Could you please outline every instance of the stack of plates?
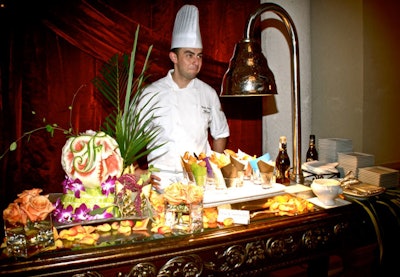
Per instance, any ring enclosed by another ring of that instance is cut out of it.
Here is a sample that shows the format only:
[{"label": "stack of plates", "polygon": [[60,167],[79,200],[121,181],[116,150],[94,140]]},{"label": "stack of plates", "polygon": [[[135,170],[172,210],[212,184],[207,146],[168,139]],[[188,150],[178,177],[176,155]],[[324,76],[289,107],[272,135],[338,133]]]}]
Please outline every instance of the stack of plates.
[{"label": "stack of plates", "polygon": [[338,160],[338,152],[352,152],[353,150],[352,140],[350,139],[338,138],[320,138],[319,140],[318,138],[319,159],[321,162],[325,162],[330,163],[339,161]]},{"label": "stack of plates", "polygon": [[359,171],[358,179],[362,182],[371,184],[382,187],[388,188],[397,187],[399,184],[399,171],[397,170],[379,166],[371,166],[373,167],[360,168]]},{"label": "stack of plates", "polygon": [[352,171],[353,172],[355,177],[357,177],[359,172],[359,168],[369,167],[375,165],[375,159],[374,155],[356,152],[351,152],[347,153],[338,153],[338,161],[339,165],[338,166],[343,169],[343,171],[345,174],[350,171]]}]

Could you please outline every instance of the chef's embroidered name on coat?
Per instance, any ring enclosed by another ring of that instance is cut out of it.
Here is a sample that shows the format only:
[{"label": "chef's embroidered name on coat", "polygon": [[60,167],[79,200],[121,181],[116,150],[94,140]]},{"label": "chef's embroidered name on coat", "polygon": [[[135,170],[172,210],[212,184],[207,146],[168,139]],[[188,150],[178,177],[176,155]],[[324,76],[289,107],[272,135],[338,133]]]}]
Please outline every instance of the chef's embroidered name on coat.
[{"label": "chef's embroidered name on coat", "polygon": [[211,108],[210,107],[202,106],[201,107],[204,113],[211,113]]}]

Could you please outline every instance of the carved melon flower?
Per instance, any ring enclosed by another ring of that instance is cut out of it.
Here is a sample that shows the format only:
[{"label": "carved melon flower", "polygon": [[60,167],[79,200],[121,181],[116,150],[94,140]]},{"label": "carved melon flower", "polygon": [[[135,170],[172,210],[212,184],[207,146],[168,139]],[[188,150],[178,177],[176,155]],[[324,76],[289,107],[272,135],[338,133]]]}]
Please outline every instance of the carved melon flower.
[{"label": "carved melon flower", "polygon": [[111,176],[119,177],[121,175],[123,168],[123,159],[120,153],[119,146],[115,139],[103,132],[97,132],[90,130],[77,136],[69,138],[64,146],[62,150],[62,158],[61,160],[62,166],[68,177],[72,179],[79,179],[81,183],[83,183],[86,188],[94,188],[99,186]]}]

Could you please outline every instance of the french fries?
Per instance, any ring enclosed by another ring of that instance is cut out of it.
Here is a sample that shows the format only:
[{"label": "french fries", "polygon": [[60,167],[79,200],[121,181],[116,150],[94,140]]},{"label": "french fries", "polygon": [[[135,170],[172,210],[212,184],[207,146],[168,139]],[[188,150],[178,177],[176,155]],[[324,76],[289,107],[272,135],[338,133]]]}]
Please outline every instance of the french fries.
[{"label": "french fries", "polygon": [[268,208],[271,212],[275,212],[276,215],[283,215],[292,216],[296,215],[310,212],[314,210],[314,204],[311,203],[304,199],[303,199],[287,194],[283,195],[278,195],[268,199],[266,203],[264,203],[263,207]]}]

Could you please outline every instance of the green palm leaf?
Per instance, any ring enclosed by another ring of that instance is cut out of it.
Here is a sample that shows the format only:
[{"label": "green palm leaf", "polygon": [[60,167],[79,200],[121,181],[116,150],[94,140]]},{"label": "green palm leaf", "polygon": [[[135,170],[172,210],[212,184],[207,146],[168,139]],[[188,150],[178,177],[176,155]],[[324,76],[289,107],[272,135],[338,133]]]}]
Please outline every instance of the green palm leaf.
[{"label": "green palm leaf", "polygon": [[[115,138],[119,146],[121,154],[124,160],[124,169],[163,145],[155,143],[161,129],[156,128],[150,129],[149,124],[156,118],[153,116],[146,116],[142,111],[143,109],[138,110],[137,105],[144,88],[145,81],[148,77],[146,73],[149,63],[149,57],[153,46],[149,47],[143,66],[139,75],[135,77],[135,60],[139,30],[139,25],[135,34],[134,44],[130,56],[126,54],[120,55],[116,54],[105,64],[100,71],[101,74],[93,80],[93,83],[98,90],[113,107],[113,111],[106,117],[102,127],[103,131]],[[156,102],[147,108],[149,113],[158,108]]]}]

